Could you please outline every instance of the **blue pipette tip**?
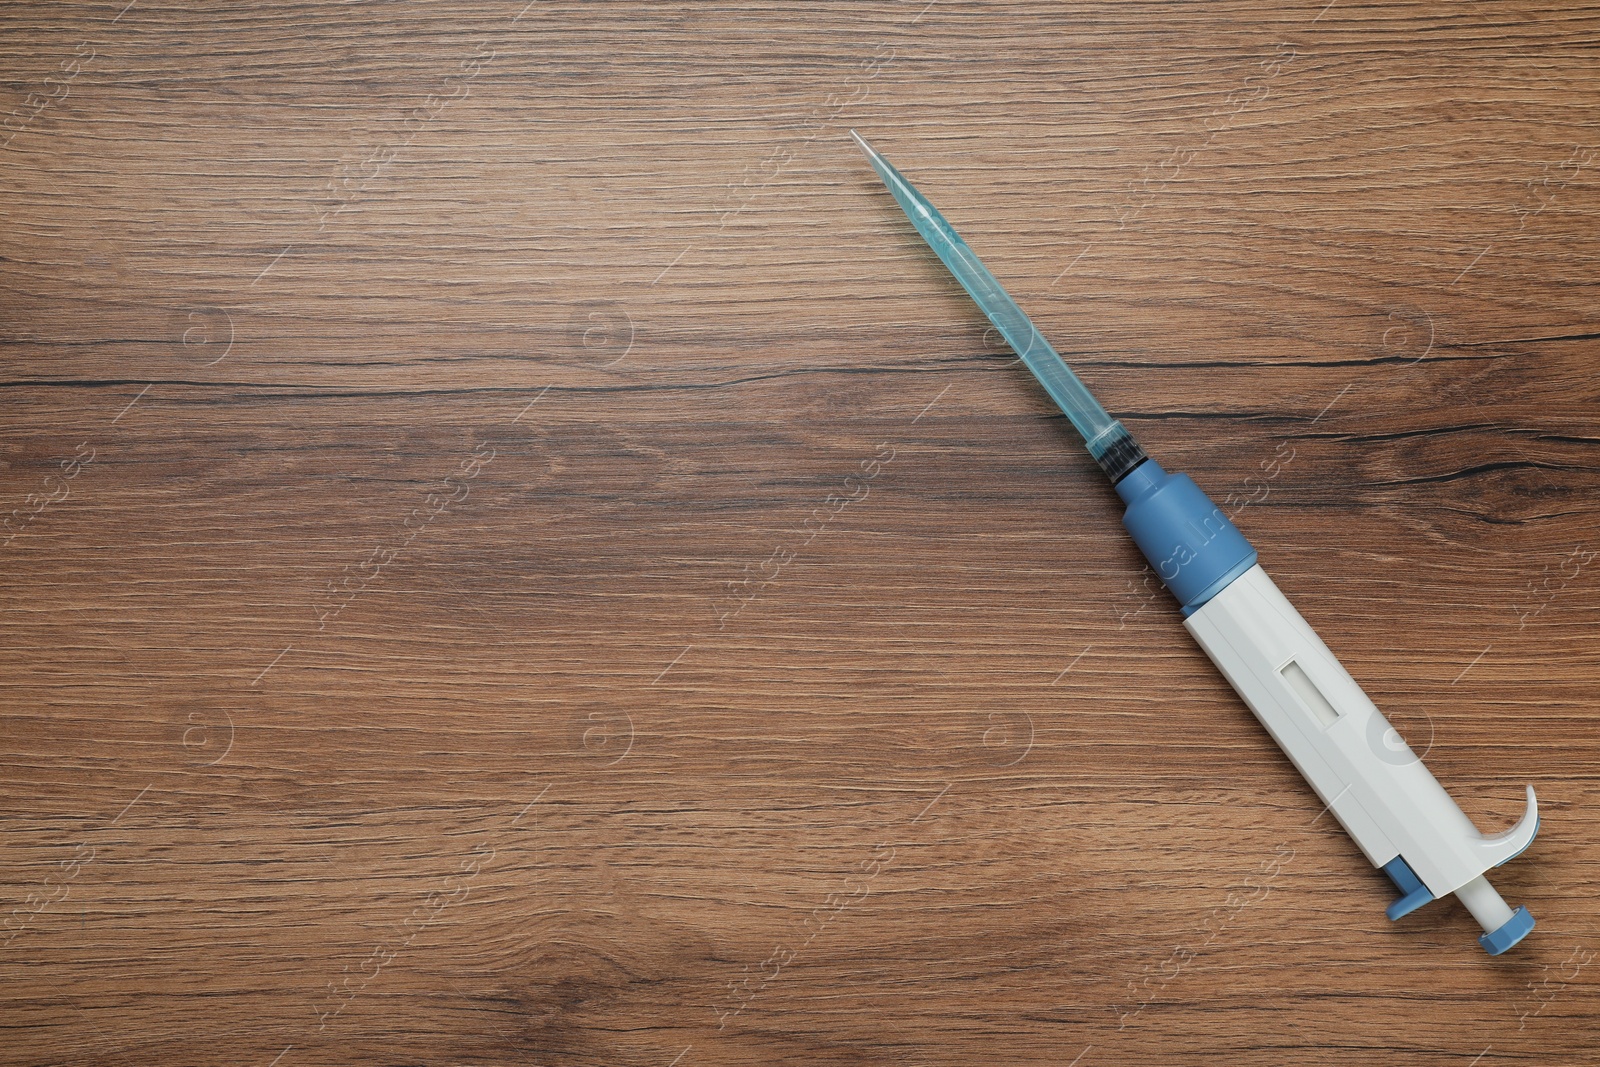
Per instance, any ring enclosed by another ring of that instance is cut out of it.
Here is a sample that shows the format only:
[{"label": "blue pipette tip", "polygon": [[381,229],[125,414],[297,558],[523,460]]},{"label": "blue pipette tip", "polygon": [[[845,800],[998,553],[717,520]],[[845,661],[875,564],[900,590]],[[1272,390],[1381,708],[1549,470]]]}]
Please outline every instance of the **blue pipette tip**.
[{"label": "blue pipette tip", "polygon": [[910,222],[1075,426],[1090,453],[1114,485],[1147,458],[1125,428],[1108,414],[997,280],[939,211],[853,128],[849,132]]}]

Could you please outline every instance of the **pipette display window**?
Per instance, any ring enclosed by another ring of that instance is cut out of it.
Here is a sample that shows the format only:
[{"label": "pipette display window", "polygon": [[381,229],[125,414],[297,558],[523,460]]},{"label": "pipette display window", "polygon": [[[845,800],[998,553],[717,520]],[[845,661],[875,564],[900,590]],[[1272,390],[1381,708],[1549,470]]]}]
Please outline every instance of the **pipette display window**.
[{"label": "pipette display window", "polygon": [[1296,660],[1291,660],[1278,670],[1296,695],[1324,729],[1330,727],[1338,720],[1340,713],[1322,693]]}]

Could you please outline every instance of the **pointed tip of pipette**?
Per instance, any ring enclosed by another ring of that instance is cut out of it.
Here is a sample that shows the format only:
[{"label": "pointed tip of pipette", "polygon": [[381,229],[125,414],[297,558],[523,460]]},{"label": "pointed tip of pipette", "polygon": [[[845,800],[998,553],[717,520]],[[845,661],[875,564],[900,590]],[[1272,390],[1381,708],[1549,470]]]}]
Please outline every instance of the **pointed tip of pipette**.
[{"label": "pointed tip of pipette", "polygon": [[866,156],[873,167],[885,181],[888,181],[886,168],[892,171],[887,162],[853,127],[848,132],[858,146]]},{"label": "pointed tip of pipette", "polygon": [[914,218],[930,218],[937,217],[931,206],[905,178],[853,128],[848,132],[867,157],[870,164],[906,213]]}]

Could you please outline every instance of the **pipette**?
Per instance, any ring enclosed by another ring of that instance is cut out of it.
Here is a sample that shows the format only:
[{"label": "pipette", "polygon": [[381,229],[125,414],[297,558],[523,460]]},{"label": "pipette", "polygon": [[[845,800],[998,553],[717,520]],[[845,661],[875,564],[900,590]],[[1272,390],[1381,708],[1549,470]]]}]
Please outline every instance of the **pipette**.
[{"label": "pipette", "polygon": [[1388,723],[1370,699],[1257,563],[1257,553],[1232,522],[1185,474],[1169,474],[1108,414],[941,214],[853,129],[852,135],[917,230],[1068,417],[1126,505],[1123,523],[1161,580],[1181,605],[1185,626],[1373,865],[1386,872],[1401,894],[1385,912],[1394,921],[1435,899],[1454,893],[1484,930],[1478,941],[1492,956],[1504,952],[1528,934],[1535,922],[1525,907],[1510,909],[1484,873],[1523,852],[1539,829],[1534,788],[1527,787],[1525,812],[1513,828],[1484,836]]}]

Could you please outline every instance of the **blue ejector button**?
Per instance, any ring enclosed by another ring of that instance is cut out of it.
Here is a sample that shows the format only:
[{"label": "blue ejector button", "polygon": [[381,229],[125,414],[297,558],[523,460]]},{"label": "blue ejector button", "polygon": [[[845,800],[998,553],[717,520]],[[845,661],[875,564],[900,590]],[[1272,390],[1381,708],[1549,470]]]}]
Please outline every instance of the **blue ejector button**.
[{"label": "blue ejector button", "polygon": [[1402,857],[1397,857],[1381,868],[1390,878],[1403,895],[1392,903],[1386,909],[1386,916],[1393,922],[1433,900],[1433,895],[1422,883]]}]

